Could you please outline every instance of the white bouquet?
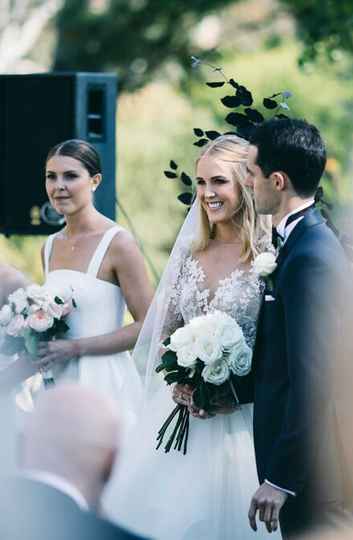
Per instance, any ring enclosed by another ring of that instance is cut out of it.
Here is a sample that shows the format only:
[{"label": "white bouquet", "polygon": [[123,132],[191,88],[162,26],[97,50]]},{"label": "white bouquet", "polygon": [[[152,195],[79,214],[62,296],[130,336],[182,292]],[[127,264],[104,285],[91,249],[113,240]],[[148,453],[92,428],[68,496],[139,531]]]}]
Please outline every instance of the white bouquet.
[{"label": "white bouquet", "polygon": [[[9,295],[8,302],[0,309],[0,336],[1,352],[5,354],[12,354],[27,351],[31,357],[36,357],[38,341],[50,341],[63,336],[69,329],[65,319],[76,305],[71,287],[65,290],[55,290],[48,287],[34,284],[24,289],[20,288]],[[51,379],[51,373],[47,372],[44,378]]]},{"label": "white bouquet", "polygon": [[[246,342],[241,328],[233,318],[221,311],[215,311],[206,315],[194,318],[185,326],[176,330],[164,343],[167,350],[162,356],[160,365],[156,368],[156,372],[164,372],[164,378],[167,384],[177,383],[190,385],[194,388],[193,399],[195,405],[207,412],[211,412],[215,396],[220,393],[219,388],[230,390],[236,401],[237,399],[232,378],[244,376],[250,372],[251,366],[252,352]],[[161,444],[164,435],[175,415],[179,412],[177,424],[180,428],[175,428],[164,450],[169,451],[176,438],[176,447],[180,450],[184,440],[184,454],[186,450],[189,419],[189,412],[186,406],[178,405],[173,411],[158,434],[158,448]]]}]

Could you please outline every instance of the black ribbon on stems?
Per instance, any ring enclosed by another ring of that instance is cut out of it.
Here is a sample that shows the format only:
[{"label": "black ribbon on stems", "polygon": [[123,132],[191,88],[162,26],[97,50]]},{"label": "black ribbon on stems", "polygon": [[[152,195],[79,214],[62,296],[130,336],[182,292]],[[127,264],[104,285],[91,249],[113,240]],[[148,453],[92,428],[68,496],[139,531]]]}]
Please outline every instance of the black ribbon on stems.
[{"label": "black ribbon on stems", "polygon": [[156,449],[158,450],[163,443],[163,439],[169,427],[172,423],[176,415],[178,415],[177,422],[164,448],[166,453],[170,451],[174,442],[174,449],[181,451],[182,449],[184,456],[187,452],[187,446],[189,430],[190,413],[187,406],[178,404],[173,410],[164,423],[158,433],[157,439],[158,443]]}]

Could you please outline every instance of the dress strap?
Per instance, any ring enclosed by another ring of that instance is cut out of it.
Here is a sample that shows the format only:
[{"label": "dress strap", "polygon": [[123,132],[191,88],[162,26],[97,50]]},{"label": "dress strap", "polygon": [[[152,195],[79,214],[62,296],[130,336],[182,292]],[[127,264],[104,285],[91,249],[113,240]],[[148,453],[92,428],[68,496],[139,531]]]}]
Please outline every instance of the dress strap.
[{"label": "dress strap", "polygon": [[54,239],[55,238],[57,233],[48,236],[44,246],[44,273],[46,278],[49,272],[49,264],[50,256],[52,251],[52,247]]},{"label": "dress strap", "polygon": [[89,274],[95,277],[97,276],[100,267],[107,250],[111,242],[114,237],[119,231],[123,230],[123,228],[117,225],[112,227],[105,232],[96,249],[92,257],[87,270],[87,274]]}]

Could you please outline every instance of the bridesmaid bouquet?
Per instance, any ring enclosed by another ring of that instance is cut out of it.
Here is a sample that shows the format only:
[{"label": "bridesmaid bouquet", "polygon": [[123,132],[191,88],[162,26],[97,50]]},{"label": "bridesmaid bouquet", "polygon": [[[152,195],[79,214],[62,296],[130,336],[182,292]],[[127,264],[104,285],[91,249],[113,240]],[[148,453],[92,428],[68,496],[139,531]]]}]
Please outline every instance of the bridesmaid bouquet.
[{"label": "bridesmaid bouquet", "polygon": [[[32,357],[36,357],[38,342],[43,341],[51,341],[63,336],[70,329],[65,319],[76,305],[71,289],[63,290],[54,290],[48,287],[34,284],[24,289],[20,288],[13,292],[8,298],[8,302],[0,309],[0,349],[3,354],[10,355],[26,351]],[[42,377],[53,382],[51,373],[47,371]]]},{"label": "bridesmaid bouquet", "polygon": [[[185,326],[176,330],[163,344],[168,349],[162,356],[156,371],[164,373],[164,379],[168,385],[175,383],[187,384],[194,388],[193,399],[195,406],[212,414],[212,407],[222,393],[231,393],[237,403],[238,401],[232,380],[234,376],[245,376],[250,372],[251,366],[252,351],[246,343],[242,330],[236,321],[224,312],[215,311],[205,315],[194,318]],[[177,405],[167,419],[158,433],[157,439],[158,443],[157,449],[161,446],[164,436],[175,417],[176,422],[164,449],[168,453],[174,442],[174,449],[181,450],[186,454],[189,429],[189,411],[186,405]]]}]

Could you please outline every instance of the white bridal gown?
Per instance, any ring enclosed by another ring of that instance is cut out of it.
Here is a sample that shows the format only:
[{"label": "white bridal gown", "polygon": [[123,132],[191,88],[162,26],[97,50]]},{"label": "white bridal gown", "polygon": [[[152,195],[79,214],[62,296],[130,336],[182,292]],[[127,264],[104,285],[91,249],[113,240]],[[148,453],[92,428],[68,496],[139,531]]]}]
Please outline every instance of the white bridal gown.
[{"label": "white bridal gown", "polygon": [[[50,256],[55,235],[49,236],[45,244],[44,257],[46,284],[55,287],[72,287],[75,301],[77,306],[68,317],[67,321],[70,329],[66,335],[68,339],[90,337],[109,333],[117,330],[122,326],[125,309],[125,301],[120,287],[109,282],[97,278],[100,267],[113,237],[123,229],[118,226],[113,226],[104,233],[91,259],[86,272],[77,271],[64,268],[50,271]],[[52,371],[55,382],[59,383],[63,381],[75,381],[93,388],[103,394],[119,401],[119,411],[123,409],[125,422],[128,426],[133,423],[141,394],[141,382],[136,368],[128,351],[109,355],[84,356],[79,359],[72,359],[64,363],[60,363],[53,367]]]},{"label": "white bridal gown", "polygon": [[[257,534],[250,529],[247,516],[251,498],[258,486],[253,445],[252,426],[252,405],[244,405],[233,413],[202,420],[191,417],[187,454],[172,450],[166,454],[162,448],[156,450],[156,434],[175,405],[171,398],[171,389],[162,383],[148,402],[134,432],[130,435],[128,445],[105,496],[104,507],[109,517],[135,531],[159,540],[268,540],[268,533],[261,522]],[[170,335],[180,323],[213,310],[221,310],[234,317],[241,326],[248,344],[253,347],[261,293],[259,280],[253,270],[236,270],[220,281],[214,294],[204,287],[205,275],[199,262],[189,254],[182,264],[182,270],[171,292],[166,335]],[[271,534],[272,539],[280,538],[279,532]]]}]

